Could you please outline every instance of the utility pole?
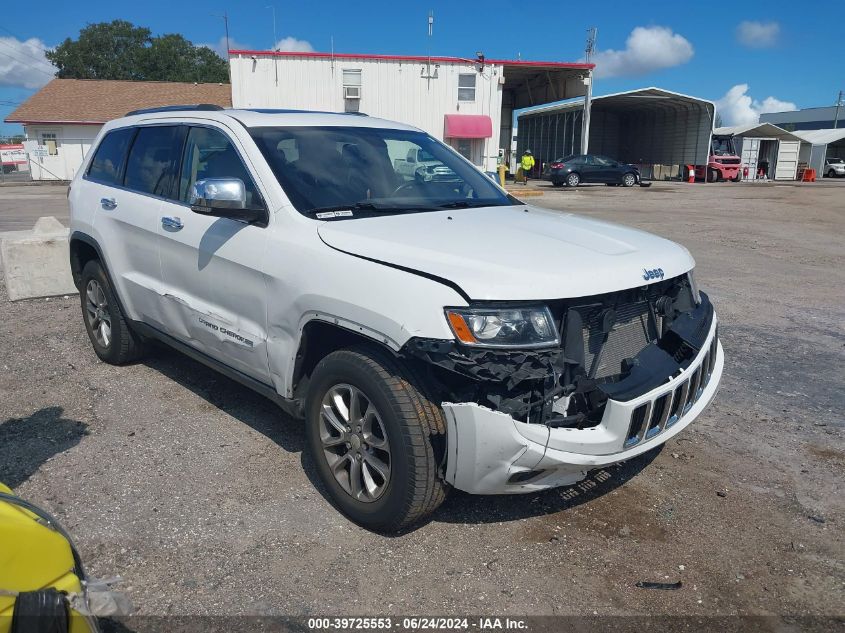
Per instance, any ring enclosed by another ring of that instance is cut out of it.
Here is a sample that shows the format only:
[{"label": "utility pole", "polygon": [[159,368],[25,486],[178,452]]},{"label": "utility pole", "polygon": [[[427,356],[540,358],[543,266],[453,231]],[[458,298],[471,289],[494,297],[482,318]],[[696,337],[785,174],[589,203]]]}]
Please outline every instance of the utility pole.
[{"label": "utility pole", "polygon": [[836,104],[836,108],[833,127],[836,128],[838,127],[838,123],[840,111],[840,109],[845,103],[843,103],[843,97],[845,97],[845,93],[840,89],[838,96]]},{"label": "utility pole", "polygon": [[222,15],[218,14],[212,14],[212,17],[217,17],[222,18],[224,22],[225,32],[226,55],[227,71],[230,85],[231,83],[231,71],[230,56],[229,52],[230,48],[229,29],[228,24],[228,15],[226,11]]},{"label": "utility pole", "polygon": [[[264,8],[273,10],[272,11],[273,41],[270,50],[275,53],[278,43],[276,27],[276,11],[274,5],[269,5]],[[275,85],[278,86],[278,61],[277,56],[274,55],[273,58],[275,78]]]},{"label": "utility pole", "polygon": [[[582,125],[581,153],[584,154],[588,153],[589,145],[590,125],[591,105],[593,84],[592,77],[592,71],[587,71],[587,75],[583,79],[586,89]],[[587,38],[585,50],[585,60],[589,64],[595,51],[595,46],[597,35],[597,27],[591,27],[587,32]]]},{"label": "utility pole", "polygon": [[428,16],[428,46],[427,61],[425,69],[421,71],[421,78],[427,79],[427,88],[430,89],[430,83],[431,79],[435,79],[438,77],[437,66],[432,72],[431,63],[431,46],[433,35],[433,31],[434,17],[433,10],[430,10]]}]

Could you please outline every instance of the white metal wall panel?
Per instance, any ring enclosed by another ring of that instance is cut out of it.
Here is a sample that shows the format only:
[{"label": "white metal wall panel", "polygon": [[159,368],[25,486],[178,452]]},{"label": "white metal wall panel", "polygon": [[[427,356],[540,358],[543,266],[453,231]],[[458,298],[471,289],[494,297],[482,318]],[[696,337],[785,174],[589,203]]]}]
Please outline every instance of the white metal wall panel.
[{"label": "white metal wall panel", "polygon": [[[420,75],[426,67],[425,62],[398,60],[346,59],[254,56],[240,54],[231,59],[233,108],[279,108],[344,112],[346,105],[343,96],[343,69],[361,70],[362,75],[359,111],[368,115],[397,121],[419,127],[439,139],[444,139],[444,114],[450,113],[489,115],[493,123],[493,137],[485,139],[483,153],[487,169],[494,169],[499,146],[502,91],[499,81],[503,69],[498,65],[487,65],[480,74],[475,63],[440,63],[437,69],[437,78],[427,79]],[[458,101],[458,76],[463,73],[476,75],[475,101]]]},{"label": "white metal wall panel", "polygon": [[826,156],[827,145],[820,144],[816,144],[811,146],[811,155],[808,167],[816,170],[817,176],[823,174],[824,160]]},{"label": "white metal wall panel", "polygon": [[748,167],[748,175],[747,179],[753,179],[756,177],[759,154],[760,139],[756,138],[741,138],[742,144],[741,155],[742,165]]},{"label": "white metal wall panel", "polygon": [[800,141],[788,141],[782,140],[779,142],[775,170],[775,180],[795,180],[797,173],[797,169],[800,146]]}]

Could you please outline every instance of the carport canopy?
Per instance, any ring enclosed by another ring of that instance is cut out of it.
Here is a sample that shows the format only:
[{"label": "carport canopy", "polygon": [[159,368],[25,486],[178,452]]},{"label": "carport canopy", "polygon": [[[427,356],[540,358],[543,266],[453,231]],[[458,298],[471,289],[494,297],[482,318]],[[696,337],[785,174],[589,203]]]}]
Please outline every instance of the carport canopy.
[{"label": "carport canopy", "polygon": [[710,137],[715,109],[715,105],[710,101],[653,87],[597,97],[593,101],[589,147],[592,153],[611,155],[625,162],[658,165],[706,164],[710,149]]},{"label": "carport canopy", "polygon": [[805,162],[820,175],[824,173],[825,159],[830,157],[845,158],[845,128],[829,128],[829,129],[798,131],[794,133],[803,141],[801,149],[801,160]]},{"label": "carport canopy", "polygon": [[[706,164],[710,148],[710,139],[715,109],[714,102],[654,87],[593,97],[591,109],[589,152],[608,156],[628,163],[675,166],[689,164]],[[562,125],[558,119],[570,112],[581,112],[584,107],[584,98],[578,98],[527,112],[519,116],[519,152],[529,147],[544,162],[564,155],[579,145],[560,135],[578,134],[577,130],[569,131],[571,127]]]},{"label": "carport canopy", "polygon": [[845,128],[836,128],[832,129],[826,129],[795,132],[795,136],[806,142],[816,145],[829,145],[836,144],[845,139]]},{"label": "carport canopy", "polygon": [[747,125],[719,127],[714,130],[714,135],[734,136],[738,136],[750,138],[773,139],[791,141],[800,141],[805,140],[798,135],[790,132],[771,123],[748,124]]}]

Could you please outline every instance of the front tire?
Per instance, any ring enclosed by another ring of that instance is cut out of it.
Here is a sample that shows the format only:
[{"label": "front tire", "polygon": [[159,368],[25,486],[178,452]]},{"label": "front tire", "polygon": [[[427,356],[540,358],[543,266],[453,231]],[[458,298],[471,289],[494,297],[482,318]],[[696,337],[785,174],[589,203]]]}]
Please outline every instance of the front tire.
[{"label": "front tire", "polygon": [[572,187],[577,187],[581,182],[579,173],[571,173],[567,175],[566,182],[567,186]]},{"label": "front tire", "polygon": [[144,353],[143,340],[131,331],[117,301],[109,280],[99,261],[91,260],[84,266],[81,277],[80,297],[84,323],[90,340],[97,356],[104,362],[115,365],[122,365],[140,358]]},{"label": "front tire", "polygon": [[708,168],[707,173],[707,181],[711,183],[718,182],[719,178],[719,173],[716,169]]},{"label": "front tire", "polygon": [[307,443],[318,473],[331,498],[343,513],[359,525],[376,531],[399,531],[429,516],[445,499],[447,488],[439,472],[445,451],[446,427],[441,409],[427,397],[425,385],[405,366],[385,352],[367,347],[333,352],[320,361],[313,373],[306,403]]},{"label": "front tire", "polygon": [[623,175],[622,182],[623,186],[628,187],[633,187],[636,183],[636,176],[630,172]]}]

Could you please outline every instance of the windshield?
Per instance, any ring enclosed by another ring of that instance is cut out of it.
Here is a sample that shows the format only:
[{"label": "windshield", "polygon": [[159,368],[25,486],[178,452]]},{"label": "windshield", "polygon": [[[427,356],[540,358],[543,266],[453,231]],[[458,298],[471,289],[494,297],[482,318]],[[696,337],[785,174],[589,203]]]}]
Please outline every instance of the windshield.
[{"label": "windshield", "polygon": [[714,136],[712,140],[712,145],[713,155],[718,156],[731,156],[735,155],[732,139],[731,137],[716,137]]},{"label": "windshield", "polygon": [[832,158],[828,159],[829,163],[834,164],[838,164],[845,163],[845,159],[839,158]]},{"label": "windshield", "polygon": [[[475,169],[455,152],[423,132],[362,127],[274,127],[270,128],[252,128],[250,132],[291,202],[302,214],[327,216],[332,211],[358,210],[362,212],[406,212],[481,206],[504,206],[512,204],[511,199],[486,176]],[[337,217],[359,216],[358,211]]]}]

